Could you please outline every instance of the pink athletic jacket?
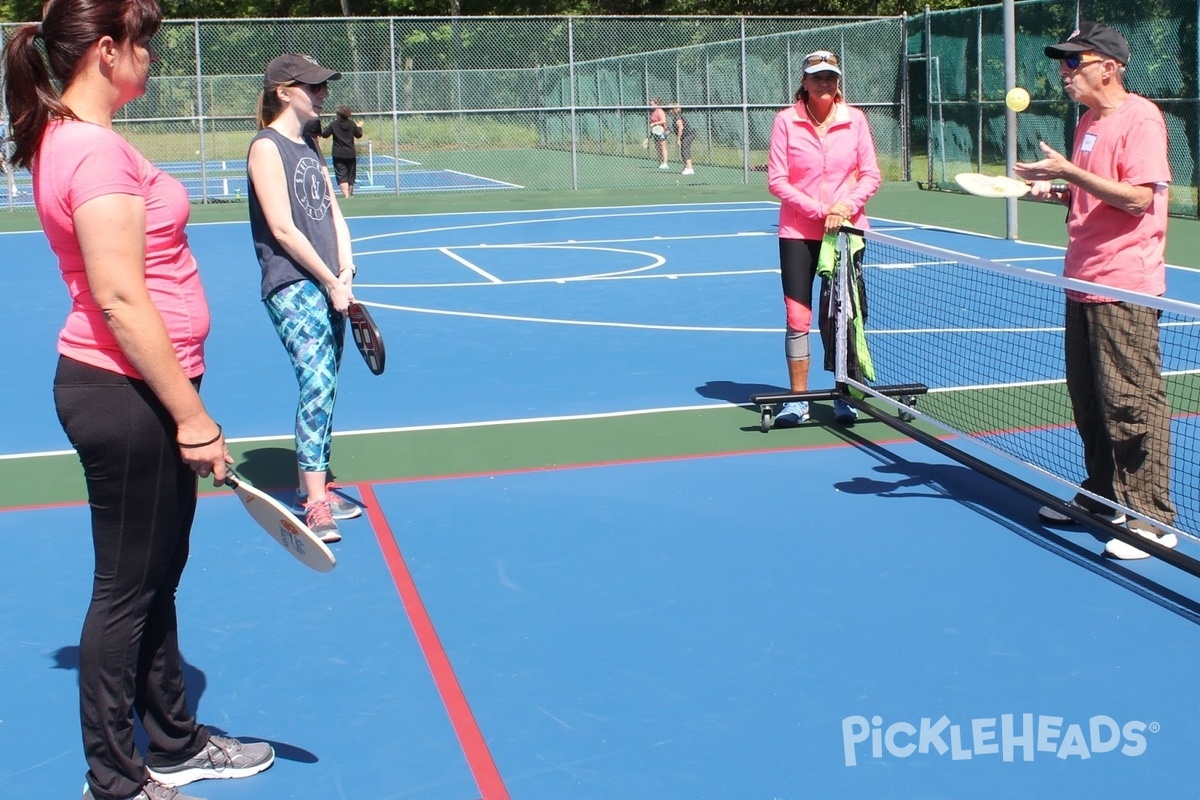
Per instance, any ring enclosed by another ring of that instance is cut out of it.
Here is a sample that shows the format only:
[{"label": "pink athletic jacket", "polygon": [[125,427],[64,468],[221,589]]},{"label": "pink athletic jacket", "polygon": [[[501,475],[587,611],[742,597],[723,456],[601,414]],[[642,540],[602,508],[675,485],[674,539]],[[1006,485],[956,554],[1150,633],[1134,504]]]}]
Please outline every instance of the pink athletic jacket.
[{"label": "pink athletic jacket", "polygon": [[864,230],[868,228],[864,205],[880,186],[881,176],[867,119],[861,111],[844,103],[836,103],[833,121],[823,141],[818,136],[801,102],[776,114],[769,148],[768,183],[770,192],[781,200],[780,218],[778,235],[782,238],[820,240],[824,235],[824,222],[830,205],[838,201],[846,201],[853,211],[849,223]]}]

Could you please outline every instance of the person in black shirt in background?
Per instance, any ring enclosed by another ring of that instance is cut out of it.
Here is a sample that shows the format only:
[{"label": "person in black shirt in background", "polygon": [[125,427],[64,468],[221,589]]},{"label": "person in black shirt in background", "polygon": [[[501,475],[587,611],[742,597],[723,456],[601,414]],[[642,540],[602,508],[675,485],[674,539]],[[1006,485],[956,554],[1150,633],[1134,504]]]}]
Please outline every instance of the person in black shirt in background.
[{"label": "person in black shirt in background", "polygon": [[695,137],[695,132],[691,124],[684,118],[679,102],[674,102],[670,107],[670,114],[672,118],[671,126],[676,136],[680,155],[684,167],[680,174],[686,176],[695,174],[691,155],[692,147]]},{"label": "person in black shirt in background", "polygon": [[320,132],[321,138],[333,138],[332,155],[336,179],[343,197],[347,198],[352,195],[356,178],[357,151],[354,140],[363,137],[362,123],[351,119],[352,111],[347,105],[339,105],[336,109],[336,118]]}]

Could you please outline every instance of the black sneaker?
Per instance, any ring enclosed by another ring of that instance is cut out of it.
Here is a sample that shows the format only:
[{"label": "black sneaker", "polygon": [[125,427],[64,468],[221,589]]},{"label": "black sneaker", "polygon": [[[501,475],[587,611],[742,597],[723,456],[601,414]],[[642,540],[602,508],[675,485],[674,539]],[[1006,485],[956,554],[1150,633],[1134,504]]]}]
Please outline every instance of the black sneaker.
[{"label": "black sneaker", "polygon": [[858,416],[857,409],[847,401],[837,397],[834,401],[834,419],[838,424],[847,425],[855,424]]},{"label": "black sneaker", "polygon": [[[244,743],[229,737],[211,735],[209,743],[199,753],[182,763],[171,766],[147,767],[152,779],[168,787],[177,787],[205,779],[228,779],[252,776],[269,768],[274,762],[275,755],[272,747],[266,743]],[[189,800],[184,795],[178,795],[179,800]],[[164,800],[175,800],[171,797],[163,795]]]},{"label": "black sneaker", "polygon": [[[1039,509],[1038,514],[1039,519],[1046,524],[1067,526],[1078,524],[1077,520],[1051,506],[1044,506]],[[1073,508],[1083,511],[1100,520],[1116,525],[1126,524],[1126,517],[1124,513],[1110,509],[1105,512],[1092,512],[1073,499],[1067,504]]]}]

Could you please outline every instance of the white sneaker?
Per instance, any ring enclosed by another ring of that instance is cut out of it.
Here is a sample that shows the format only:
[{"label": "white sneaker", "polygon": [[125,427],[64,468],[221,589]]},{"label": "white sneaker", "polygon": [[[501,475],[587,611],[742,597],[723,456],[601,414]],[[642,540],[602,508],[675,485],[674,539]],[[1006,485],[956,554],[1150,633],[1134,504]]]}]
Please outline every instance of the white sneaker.
[{"label": "white sneaker", "polygon": [[667,170],[670,168],[668,163],[662,163],[658,166],[660,170]]},{"label": "white sneaker", "polygon": [[[272,746],[264,742],[245,743],[233,738],[212,734],[208,744],[198,753],[184,762],[172,766],[146,767],[152,781],[167,787],[180,787],[196,781],[207,779],[232,779],[253,776],[271,767],[276,759]],[[162,795],[163,800],[171,800],[175,795],[170,793]]]},{"label": "white sneaker", "polygon": [[694,175],[694,169],[690,168],[686,168],[681,171],[681,175]]},{"label": "white sneaker", "polygon": [[[1051,506],[1042,506],[1038,512],[1038,517],[1044,523],[1054,525],[1074,525],[1078,524],[1076,519],[1061,512]],[[1083,511],[1100,520],[1116,525],[1123,525],[1126,521],[1126,515],[1121,512],[1111,510],[1107,513],[1098,513],[1089,511],[1073,498],[1068,504],[1073,508]]]},{"label": "white sneaker", "polygon": [[[1112,539],[1106,543],[1104,553],[1112,557],[1124,560],[1135,560],[1148,558],[1150,554],[1120,539]],[[1130,532],[1169,549],[1174,549],[1178,543],[1177,536],[1171,532],[1159,534],[1156,530],[1136,521],[1130,523]]]}]

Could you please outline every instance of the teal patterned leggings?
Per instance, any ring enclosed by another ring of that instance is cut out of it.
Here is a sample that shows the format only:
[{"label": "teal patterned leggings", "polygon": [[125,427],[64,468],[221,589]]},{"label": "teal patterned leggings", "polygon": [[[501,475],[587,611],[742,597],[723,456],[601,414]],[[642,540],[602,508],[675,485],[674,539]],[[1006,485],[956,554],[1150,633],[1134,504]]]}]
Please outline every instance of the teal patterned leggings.
[{"label": "teal patterned leggings", "polygon": [[300,468],[307,472],[327,471],[330,465],[333,416],[337,392],[337,374],[343,352],[345,317],[330,308],[323,292],[315,283],[305,280],[282,287],[264,301],[269,316],[292,362],[300,390],[295,427],[296,452]]}]

